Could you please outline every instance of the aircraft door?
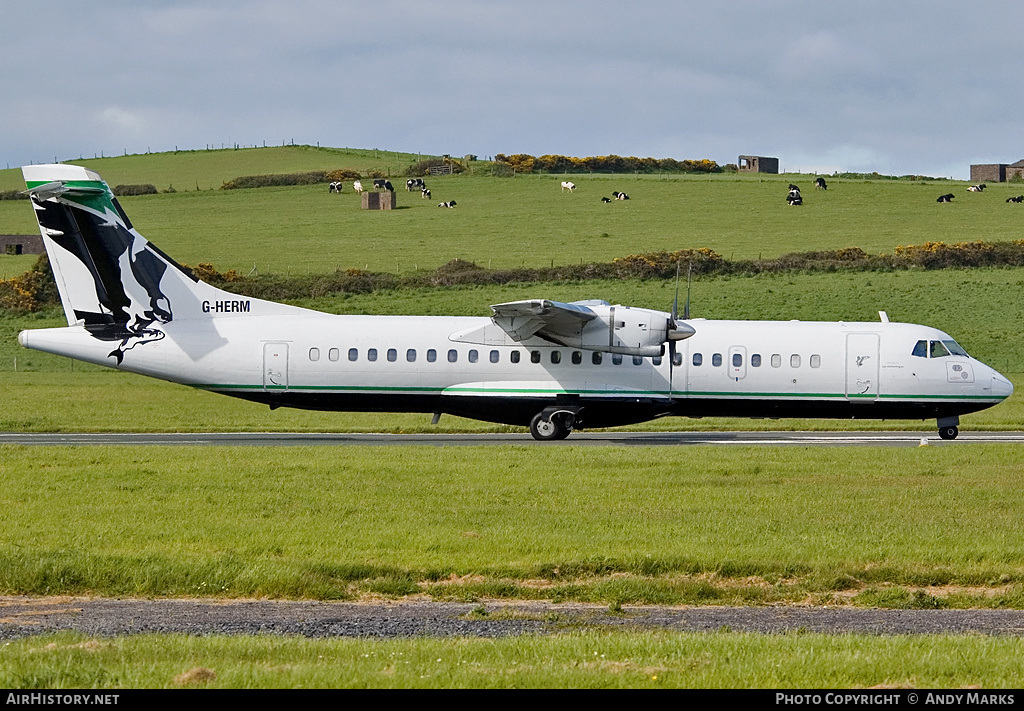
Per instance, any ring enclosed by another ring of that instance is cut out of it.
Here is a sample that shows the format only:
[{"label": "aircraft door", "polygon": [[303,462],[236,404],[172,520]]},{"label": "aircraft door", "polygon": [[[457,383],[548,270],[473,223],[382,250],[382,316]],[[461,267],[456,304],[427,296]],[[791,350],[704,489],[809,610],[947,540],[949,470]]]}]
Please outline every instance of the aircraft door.
[{"label": "aircraft door", "polygon": [[852,402],[873,402],[879,397],[879,335],[872,333],[852,333],[847,335],[846,364],[846,398]]},{"label": "aircraft door", "polygon": [[288,390],[288,343],[264,343],[263,360],[263,384],[265,390]]},{"label": "aircraft door", "polygon": [[734,382],[739,380],[745,378],[747,365],[747,357],[746,348],[742,346],[734,346],[729,349],[728,355],[727,372]]}]

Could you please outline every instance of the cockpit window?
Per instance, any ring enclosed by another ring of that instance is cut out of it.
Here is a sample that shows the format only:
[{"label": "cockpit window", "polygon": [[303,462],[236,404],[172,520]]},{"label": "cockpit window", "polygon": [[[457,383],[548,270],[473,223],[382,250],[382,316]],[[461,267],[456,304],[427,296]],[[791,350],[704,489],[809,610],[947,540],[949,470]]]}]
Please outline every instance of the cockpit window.
[{"label": "cockpit window", "polygon": [[930,341],[930,357],[935,358],[948,356],[949,352],[941,341]]},{"label": "cockpit window", "polygon": [[919,340],[915,345],[912,352],[912,355],[918,357],[927,358],[927,340]]},{"label": "cockpit window", "polygon": [[947,347],[947,348],[952,355],[964,356],[968,356],[967,352],[957,343],[953,340],[945,340],[941,342]]}]

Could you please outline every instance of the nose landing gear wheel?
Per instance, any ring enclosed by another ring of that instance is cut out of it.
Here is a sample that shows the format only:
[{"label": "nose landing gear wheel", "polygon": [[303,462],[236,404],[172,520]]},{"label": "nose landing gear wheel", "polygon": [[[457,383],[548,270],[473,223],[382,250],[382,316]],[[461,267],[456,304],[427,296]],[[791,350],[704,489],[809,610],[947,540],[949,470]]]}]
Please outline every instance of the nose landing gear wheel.
[{"label": "nose landing gear wheel", "polygon": [[542,413],[538,413],[532,420],[530,426],[531,435],[538,441],[551,441],[565,439],[569,434],[571,430],[563,424],[561,417],[554,415],[549,419],[545,419]]},{"label": "nose landing gear wheel", "polygon": [[949,426],[945,427],[940,427],[938,431],[940,438],[944,440],[952,440],[956,438],[958,434],[958,428],[955,426]]}]

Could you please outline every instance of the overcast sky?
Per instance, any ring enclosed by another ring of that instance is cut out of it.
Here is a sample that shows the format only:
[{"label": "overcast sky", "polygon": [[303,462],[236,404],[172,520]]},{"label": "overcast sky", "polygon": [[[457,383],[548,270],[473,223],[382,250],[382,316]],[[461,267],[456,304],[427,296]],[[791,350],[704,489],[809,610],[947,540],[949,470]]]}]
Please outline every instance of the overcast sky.
[{"label": "overcast sky", "polygon": [[783,170],[856,171],[969,178],[969,164],[1023,159],[1024,78],[1024,2],[802,0],[689,2],[517,0],[513,2],[443,0],[333,1],[308,0],[137,2],[107,0],[73,3],[48,1],[4,3],[0,20],[0,167],[78,157],[225,145],[302,143],[453,155],[511,153],[699,158],[734,164],[739,154],[777,156]]}]

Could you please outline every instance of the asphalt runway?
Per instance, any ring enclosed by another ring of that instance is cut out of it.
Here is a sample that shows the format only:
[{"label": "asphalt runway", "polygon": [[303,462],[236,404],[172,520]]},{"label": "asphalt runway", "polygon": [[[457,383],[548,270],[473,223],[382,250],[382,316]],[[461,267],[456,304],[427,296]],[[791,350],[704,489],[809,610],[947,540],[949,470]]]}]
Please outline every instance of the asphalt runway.
[{"label": "asphalt runway", "polygon": [[537,442],[527,433],[429,434],[253,432],[232,433],[0,433],[0,444],[35,445],[130,445],[141,446],[162,445],[203,446],[333,446],[356,445],[389,446],[493,446],[497,445],[556,446],[683,446],[687,445],[754,446],[960,446],[985,443],[1024,443],[1024,432],[963,432],[954,440],[941,440],[936,432],[878,431],[844,432],[576,432],[566,440],[554,442]]}]

